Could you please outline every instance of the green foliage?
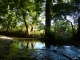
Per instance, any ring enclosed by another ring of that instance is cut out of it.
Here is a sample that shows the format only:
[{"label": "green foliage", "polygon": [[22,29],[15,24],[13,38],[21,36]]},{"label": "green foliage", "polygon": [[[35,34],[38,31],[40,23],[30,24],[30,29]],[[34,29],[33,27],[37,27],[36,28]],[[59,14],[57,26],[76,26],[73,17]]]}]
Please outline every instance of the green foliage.
[{"label": "green foliage", "polygon": [[[36,27],[38,26],[37,30],[38,29],[42,29],[40,30],[44,29],[48,32],[46,33],[50,33],[50,26],[51,28],[50,24],[51,24],[50,22],[52,18],[54,20],[54,24],[57,29],[58,30],[55,30],[55,28],[53,29],[58,32],[55,33],[58,35],[61,33],[67,32],[66,34],[68,37],[68,33],[71,37],[71,33],[72,31],[70,27],[70,24],[67,22],[65,17],[68,15],[70,16],[72,15],[73,17],[73,15],[76,11],[79,12],[79,8],[80,4],[79,6],[80,2],[79,4],[80,1],[78,0],[72,0],[74,1],[70,0],[65,0],[67,1],[61,0],[6,0],[8,1],[4,0],[0,0],[0,24],[4,27],[1,29],[6,30],[20,31],[22,29],[21,25],[22,26],[26,27],[26,31],[27,29],[32,30],[28,28],[31,27],[33,27],[33,31],[34,30],[36,25]],[[47,24],[45,29],[43,24],[42,26],[40,19],[39,19],[40,17],[42,21],[43,20],[42,17],[46,20],[48,20],[44,22],[47,23]],[[43,32],[35,31],[37,32],[33,32],[37,35],[38,35]],[[52,34],[50,35],[53,35],[53,33],[51,32]],[[48,7],[47,9],[45,8]],[[43,17],[44,16],[46,17]],[[62,35],[63,37],[63,34]]]},{"label": "green foliage", "polygon": [[16,56],[17,52],[18,54],[19,48],[19,41],[18,43],[14,42],[16,43],[12,43],[10,46],[9,55],[7,55],[7,58],[8,60],[14,58],[12,57]]},{"label": "green foliage", "polygon": [[55,14],[54,16],[59,16],[63,15],[66,16],[64,15],[69,15],[75,12],[78,8],[75,6],[71,4],[65,3],[58,3],[60,4],[56,4],[52,7],[53,11]]}]

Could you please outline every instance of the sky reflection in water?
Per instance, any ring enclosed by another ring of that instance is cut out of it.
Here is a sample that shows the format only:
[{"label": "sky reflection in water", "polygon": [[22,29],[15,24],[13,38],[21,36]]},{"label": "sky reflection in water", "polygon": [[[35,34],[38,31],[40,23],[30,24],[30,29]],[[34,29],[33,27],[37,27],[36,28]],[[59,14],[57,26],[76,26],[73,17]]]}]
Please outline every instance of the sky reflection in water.
[{"label": "sky reflection in water", "polygon": [[45,43],[43,43],[39,41],[34,41],[36,42],[30,41],[25,41],[23,42],[19,42],[19,48],[22,49],[25,47],[29,48],[30,49],[34,48],[35,49],[43,49],[45,47]]}]

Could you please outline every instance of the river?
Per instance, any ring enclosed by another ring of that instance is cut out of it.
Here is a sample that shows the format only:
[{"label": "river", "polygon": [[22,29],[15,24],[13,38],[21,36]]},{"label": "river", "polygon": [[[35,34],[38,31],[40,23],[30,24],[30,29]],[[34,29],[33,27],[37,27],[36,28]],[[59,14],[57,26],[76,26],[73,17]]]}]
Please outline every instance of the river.
[{"label": "river", "polygon": [[0,47],[1,45],[0,50],[0,60],[80,60],[80,46],[66,45],[54,45],[48,44],[39,40],[33,39],[21,39],[7,40],[3,39],[5,40],[0,39]]}]

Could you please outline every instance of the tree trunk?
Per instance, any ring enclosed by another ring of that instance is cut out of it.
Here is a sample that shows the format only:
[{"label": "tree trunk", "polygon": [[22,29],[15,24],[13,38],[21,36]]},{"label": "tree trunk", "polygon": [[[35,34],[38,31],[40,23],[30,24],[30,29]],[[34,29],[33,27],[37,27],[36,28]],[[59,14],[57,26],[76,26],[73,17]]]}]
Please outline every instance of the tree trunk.
[{"label": "tree trunk", "polygon": [[30,35],[28,33],[28,25],[26,21],[26,13],[24,5],[24,0],[20,0],[20,4],[22,12],[23,18],[24,23],[26,28],[26,36]]},{"label": "tree trunk", "polygon": [[74,26],[73,26],[72,22],[71,22],[68,20],[67,20],[66,16],[64,17],[67,21],[68,22],[71,24],[72,30],[72,36],[75,36]]},{"label": "tree trunk", "polygon": [[80,44],[80,17],[79,15],[78,22],[78,27],[77,32],[75,36],[75,41],[78,41]]},{"label": "tree trunk", "polygon": [[74,28],[72,24],[72,21],[71,23],[72,28],[72,32],[73,34],[71,35],[75,36],[75,32]]},{"label": "tree trunk", "polygon": [[72,29],[72,35],[75,36],[74,26],[73,25],[71,21],[70,23],[70,21],[66,19],[71,25]]},{"label": "tree trunk", "polygon": [[23,20],[26,28],[26,33],[27,35],[26,36],[30,35],[29,34],[28,29],[28,25],[26,21],[26,13],[22,11],[23,16]]},{"label": "tree trunk", "polygon": [[46,17],[45,24],[45,36],[48,37],[49,35],[51,24],[51,13],[50,15],[51,9],[51,4],[52,0],[46,0],[46,6],[45,17]]},{"label": "tree trunk", "polygon": [[28,32],[29,36],[33,33],[34,29],[33,26],[35,25],[29,25],[28,28]]}]

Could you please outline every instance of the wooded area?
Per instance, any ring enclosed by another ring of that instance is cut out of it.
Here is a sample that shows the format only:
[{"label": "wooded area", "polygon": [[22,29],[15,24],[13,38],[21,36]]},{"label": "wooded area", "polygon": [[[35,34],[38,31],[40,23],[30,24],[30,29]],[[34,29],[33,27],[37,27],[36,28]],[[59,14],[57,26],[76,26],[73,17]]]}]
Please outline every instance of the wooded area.
[{"label": "wooded area", "polygon": [[28,37],[32,38],[33,37],[42,38],[46,41],[47,41],[56,42],[54,41],[61,42],[59,41],[63,42],[65,41],[76,42],[80,43],[79,38],[80,40],[79,34],[80,36],[80,0],[0,0],[0,35],[12,36],[21,37]]}]

